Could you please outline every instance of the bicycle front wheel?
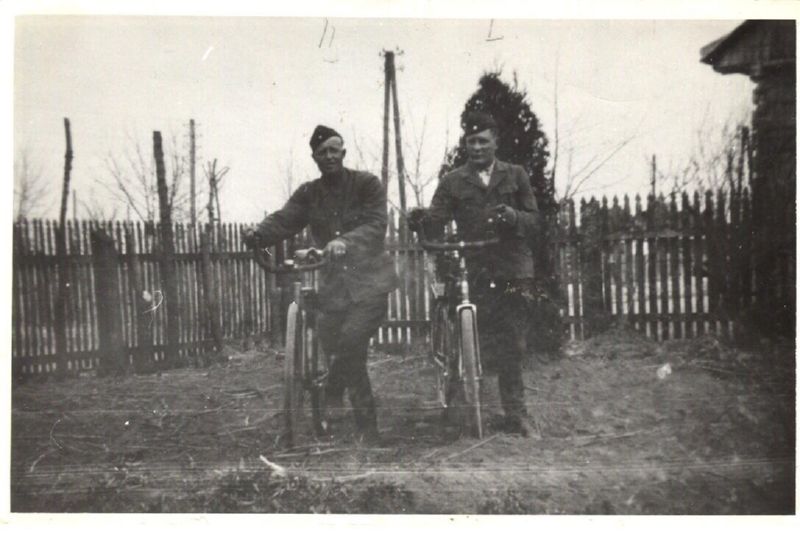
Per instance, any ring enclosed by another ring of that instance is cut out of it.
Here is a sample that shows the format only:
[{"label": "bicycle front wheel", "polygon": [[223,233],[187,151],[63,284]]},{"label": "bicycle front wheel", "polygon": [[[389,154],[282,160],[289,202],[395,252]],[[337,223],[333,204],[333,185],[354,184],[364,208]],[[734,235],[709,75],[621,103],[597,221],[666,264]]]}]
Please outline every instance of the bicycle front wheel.
[{"label": "bicycle front wheel", "polygon": [[301,416],[303,393],[304,328],[303,315],[297,304],[293,302],[289,307],[287,317],[286,336],[284,362],[284,405],[287,441],[288,446],[293,446],[298,433]]},{"label": "bicycle front wheel", "polygon": [[470,431],[474,437],[481,439],[483,434],[480,393],[480,381],[477,324],[474,311],[469,308],[463,308],[459,314],[461,346],[460,350],[463,375],[464,395],[466,403],[466,417]]}]

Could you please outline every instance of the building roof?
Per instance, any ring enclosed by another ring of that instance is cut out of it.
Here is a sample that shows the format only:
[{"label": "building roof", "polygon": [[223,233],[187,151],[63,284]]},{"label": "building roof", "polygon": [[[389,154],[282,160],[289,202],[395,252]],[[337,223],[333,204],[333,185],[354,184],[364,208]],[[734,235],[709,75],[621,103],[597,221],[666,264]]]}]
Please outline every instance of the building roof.
[{"label": "building roof", "polygon": [[760,72],[763,68],[778,65],[795,64],[795,20],[746,20],[730,33],[702,47],[700,51],[701,62],[709,64],[720,73],[738,73],[754,75]]}]

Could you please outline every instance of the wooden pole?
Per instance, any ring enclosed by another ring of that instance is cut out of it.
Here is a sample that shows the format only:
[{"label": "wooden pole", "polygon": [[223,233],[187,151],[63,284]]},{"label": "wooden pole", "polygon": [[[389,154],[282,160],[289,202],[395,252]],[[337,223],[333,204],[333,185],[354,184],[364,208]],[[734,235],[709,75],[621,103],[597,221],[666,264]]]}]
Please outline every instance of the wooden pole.
[{"label": "wooden pole", "polygon": [[196,158],[195,135],[195,124],[194,119],[190,119],[190,211],[191,215],[190,217],[193,230],[196,226],[196,219],[197,215],[196,210],[196,189],[195,166]]},{"label": "wooden pole", "polygon": [[209,223],[206,228],[206,230],[201,232],[200,238],[202,255],[201,263],[202,283],[205,302],[205,313],[206,319],[214,345],[217,351],[221,351],[222,347],[222,342],[219,318],[219,309],[213,277],[213,269],[210,254],[210,241],[213,225]]},{"label": "wooden pole", "polygon": [[152,311],[154,304],[153,293],[145,290],[140,265],[141,265],[136,245],[135,230],[131,224],[127,224],[125,229],[127,254],[134,307],[137,342],[134,357],[134,372],[139,373],[150,373],[153,369],[153,340],[151,323],[153,315]]},{"label": "wooden pole", "polygon": [[163,301],[166,311],[167,332],[165,354],[165,368],[176,366],[178,359],[178,311],[175,260],[175,251],[171,215],[166,177],[161,132],[153,131],[154,156],[156,165],[157,189],[158,193],[161,227],[161,276],[163,284]]},{"label": "wooden pole", "polygon": [[395,135],[395,141],[400,207],[399,226],[400,242],[404,244],[406,237],[405,225],[406,205],[405,178],[406,175],[403,156],[399,107],[397,90],[395,64],[394,63],[394,54],[390,58],[389,72],[393,106]]},{"label": "wooden pole", "polygon": [[384,187],[388,192],[388,171],[389,149],[389,118],[390,86],[391,82],[390,73],[390,65],[393,65],[393,52],[384,51],[384,58],[385,62],[384,67],[385,74],[384,89],[383,133],[383,141],[381,179]]},{"label": "wooden pole", "polygon": [[91,237],[95,274],[95,297],[97,301],[98,324],[100,353],[100,362],[98,370],[99,375],[121,375],[125,373],[128,365],[123,335],[120,309],[121,301],[119,290],[119,280],[117,272],[117,251],[112,237],[102,229],[98,229],[91,232]]},{"label": "wooden pole", "polygon": [[70,122],[68,118],[64,118],[64,125],[66,141],[66,146],[60,214],[56,245],[59,287],[55,310],[55,330],[57,361],[59,371],[66,363],[65,356],[67,352],[66,334],[67,320],[67,299],[69,284],[66,269],[67,265],[66,246],[66,221],[71,171],[73,156]]},{"label": "wooden pole", "polygon": [[657,173],[656,164],[656,156],[654,153],[651,160],[651,194],[655,199],[656,193],[656,171]]}]

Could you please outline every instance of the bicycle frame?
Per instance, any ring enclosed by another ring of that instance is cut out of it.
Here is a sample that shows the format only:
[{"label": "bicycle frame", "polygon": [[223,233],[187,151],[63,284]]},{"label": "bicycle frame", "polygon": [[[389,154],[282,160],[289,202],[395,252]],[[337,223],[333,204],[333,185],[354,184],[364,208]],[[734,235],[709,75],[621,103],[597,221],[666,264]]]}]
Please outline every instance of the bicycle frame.
[{"label": "bicycle frame", "polygon": [[[289,446],[293,445],[300,419],[304,392],[309,392],[311,397],[312,414],[314,429],[319,434],[327,433],[328,423],[324,413],[324,391],[328,375],[328,366],[327,359],[317,337],[317,301],[316,297],[318,282],[315,271],[329,263],[321,251],[314,249],[295,251],[295,260],[287,260],[281,265],[274,265],[269,261],[268,252],[255,248],[254,259],[266,272],[276,274],[298,274],[299,278],[292,282],[292,300],[287,311],[287,328],[284,361],[285,406],[287,425],[287,438]],[[307,260],[311,263],[296,263],[298,259],[302,261]]]},{"label": "bicycle frame", "polygon": [[[470,300],[469,277],[466,261],[465,252],[470,249],[478,249],[499,243],[498,239],[436,243],[427,241],[424,237],[424,231],[418,232],[421,247],[428,251],[455,252],[458,257],[458,271],[452,288],[445,287],[437,296],[437,302],[432,339],[432,359],[439,369],[437,388],[438,396],[446,414],[458,389],[453,385],[457,382],[463,383],[466,402],[471,412],[469,421],[472,429],[478,438],[482,438],[482,429],[480,397],[480,382],[482,378],[479,337],[477,325],[477,306]],[[448,297],[448,288],[450,294],[457,292],[459,298],[455,307],[455,321],[452,320],[451,307]],[[458,343],[458,355],[456,360],[452,355],[453,341]],[[439,312],[444,307],[444,316]]]}]

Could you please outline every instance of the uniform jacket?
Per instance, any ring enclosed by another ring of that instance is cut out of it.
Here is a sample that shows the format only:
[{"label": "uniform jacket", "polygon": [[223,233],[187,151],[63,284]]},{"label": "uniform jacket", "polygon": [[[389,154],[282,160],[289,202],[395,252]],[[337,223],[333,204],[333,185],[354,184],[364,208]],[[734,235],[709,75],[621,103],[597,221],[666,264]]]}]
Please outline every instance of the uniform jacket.
[{"label": "uniform jacket", "polygon": [[499,228],[500,244],[472,254],[468,253],[466,261],[473,279],[487,278],[497,280],[507,280],[521,278],[532,278],[534,272],[531,248],[529,244],[538,222],[538,207],[526,172],[523,167],[496,160],[488,186],[484,186],[477,172],[469,163],[450,172],[442,178],[433,197],[429,211],[433,224],[440,225],[455,219],[459,235],[466,240],[474,240],[487,237],[487,222],[493,208],[502,203],[508,205],[517,211],[517,223],[512,227]]},{"label": "uniform jacket", "polygon": [[261,244],[272,245],[301,231],[306,225],[310,225],[310,231],[314,246],[322,248],[331,240],[339,238],[346,243],[346,255],[325,267],[322,272],[319,294],[322,310],[342,309],[352,302],[358,302],[381,293],[386,293],[396,288],[398,280],[391,257],[386,253],[384,242],[387,224],[386,193],[380,180],[372,174],[344,168],[341,178],[333,181],[321,178],[303,184],[296,190],[282,209],[268,216],[259,225],[257,229]]}]

